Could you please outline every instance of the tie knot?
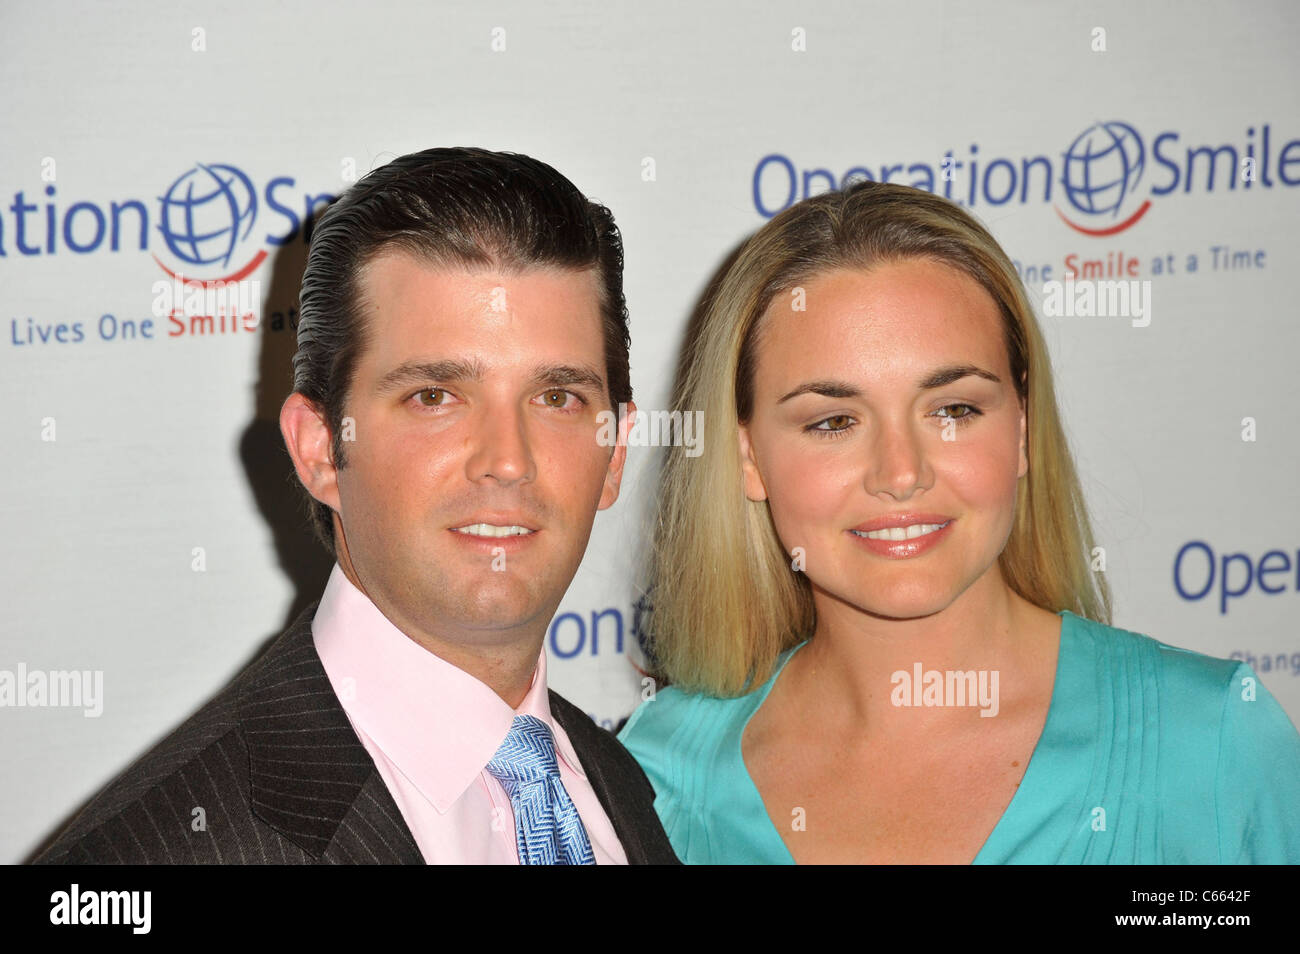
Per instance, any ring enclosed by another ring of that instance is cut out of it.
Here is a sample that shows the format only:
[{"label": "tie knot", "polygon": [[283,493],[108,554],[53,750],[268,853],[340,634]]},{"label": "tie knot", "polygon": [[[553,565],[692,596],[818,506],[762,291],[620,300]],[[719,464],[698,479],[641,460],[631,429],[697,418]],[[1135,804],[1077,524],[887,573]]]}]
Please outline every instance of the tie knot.
[{"label": "tie knot", "polygon": [[515,784],[539,781],[559,775],[552,732],[545,722],[531,715],[516,715],[508,735],[486,767],[488,772],[500,781],[508,794],[512,794]]}]

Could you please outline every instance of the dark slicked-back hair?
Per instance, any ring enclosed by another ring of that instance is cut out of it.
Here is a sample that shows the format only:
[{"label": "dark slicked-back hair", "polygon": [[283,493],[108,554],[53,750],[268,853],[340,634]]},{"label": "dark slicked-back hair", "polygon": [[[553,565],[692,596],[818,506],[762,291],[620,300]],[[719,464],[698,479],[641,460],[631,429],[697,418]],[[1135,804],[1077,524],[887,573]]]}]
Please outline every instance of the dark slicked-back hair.
[{"label": "dark slicked-back hair", "polygon": [[[402,250],[436,267],[497,267],[510,272],[542,267],[598,271],[607,377],[613,407],[631,400],[628,317],[623,290],[623,251],[620,233],[608,208],[587,198],[553,167],[524,155],[459,147],[430,149],[400,157],[363,177],[326,211],[314,228],[301,289],[297,349],[293,359],[294,387],[322,411],[330,428],[335,467],[346,467],[342,421],[353,374],[370,334],[359,308],[358,279],[362,267],[383,251]],[[333,554],[335,546],[331,508],[308,496],[311,519],[318,539]]]}]

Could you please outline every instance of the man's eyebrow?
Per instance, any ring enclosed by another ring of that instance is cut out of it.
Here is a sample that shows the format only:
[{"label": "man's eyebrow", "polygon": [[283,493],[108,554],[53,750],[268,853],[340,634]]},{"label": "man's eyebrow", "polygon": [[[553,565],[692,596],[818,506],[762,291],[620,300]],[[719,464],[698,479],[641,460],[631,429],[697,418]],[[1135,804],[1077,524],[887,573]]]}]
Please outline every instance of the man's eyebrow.
[{"label": "man's eyebrow", "polygon": [[[977,376],[998,384],[1002,381],[996,374],[972,365],[954,365],[939,368],[929,373],[918,382],[918,388],[922,390],[930,390],[943,387],[967,376]],[[817,380],[804,383],[780,398],[777,403],[779,404],[803,394],[810,393],[832,398],[849,399],[861,397],[861,389],[850,383],[834,380]]]},{"label": "man's eyebrow", "polygon": [[[447,359],[435,361],[417,361],[405,362],[383,375],[376,387],[376,392],[381,395],[414,385],[431,385],[435,383],[466,381],[480,382],[486,377],[486,370],[481,362],[474,360]],[[529,380],[533,387],[586,387],[602,393],[606,385],[603,375],[586,365],[541,365],[534,369]]]},{"label": "man's eyebrow", "polygon": [[545,387],[567,387],[574,386],[585,387],[598,392],[603,392],[605,388],[605,377],[590,366],[554,365],[538,366],[534,371],[531,380],[534,385]]},{"label": "man's eyebrow", "polygon": [[446,359],[432,362],[414,361],[403,363],[382,376],[376,386],[376,393],[381,395],[415,384],[427,384],[431,382],[472,381],[481,381],[485,373],[481,363],[474,360],[467,361],[454,359]]}]

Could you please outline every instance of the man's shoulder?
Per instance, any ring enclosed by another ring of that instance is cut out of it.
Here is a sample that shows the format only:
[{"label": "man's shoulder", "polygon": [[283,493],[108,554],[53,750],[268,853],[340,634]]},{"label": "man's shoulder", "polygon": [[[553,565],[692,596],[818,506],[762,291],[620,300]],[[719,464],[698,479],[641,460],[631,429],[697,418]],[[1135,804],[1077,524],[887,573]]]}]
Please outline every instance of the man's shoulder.
[{"label": "man's shoulder", "polygon": [[37,859],[35,863],[147,863],[156,861],[199,862],[189,832],[205,830],[218,802],[223,816],[229,818],[241,791],[247,790],[247,748],[238,730],[237,711],[238,690],[232,683],[94,796],[57,838]]},{"label": "man's shoulder", "polygon": [[[214,697],[98,792],[37,858],[34,863],[196,863],[246,860],[246,838],[255,822],[250,797],[250,752],[244,726],[251,704],[291,691],[294,680],[311,668],[303,659],[303,647],[310,647],[310,622],[316,606],[312,605]],[[273,861],[289,860],[278,847]]]}]

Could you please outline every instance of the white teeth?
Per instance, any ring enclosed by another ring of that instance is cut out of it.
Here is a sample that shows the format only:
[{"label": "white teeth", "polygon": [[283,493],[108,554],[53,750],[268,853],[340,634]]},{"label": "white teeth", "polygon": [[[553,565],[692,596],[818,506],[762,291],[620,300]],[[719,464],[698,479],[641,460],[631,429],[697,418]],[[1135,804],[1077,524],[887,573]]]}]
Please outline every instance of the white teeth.
[{"label": "white teeth", "polygon": [[535,531],[515,525],[505,527],[481,523],[455,528],[455,532],[464,534],[485,537],[503,537],[529,534]]},{"label": "white teeth", "polygon": [[942,524],[918,524],[905,527],[896,527],[875,531],[864,532],[853,530],[855,534],[870,539],[877,540],[900,541],[912,539],[931,533],[944,527],[947,523]]}]

